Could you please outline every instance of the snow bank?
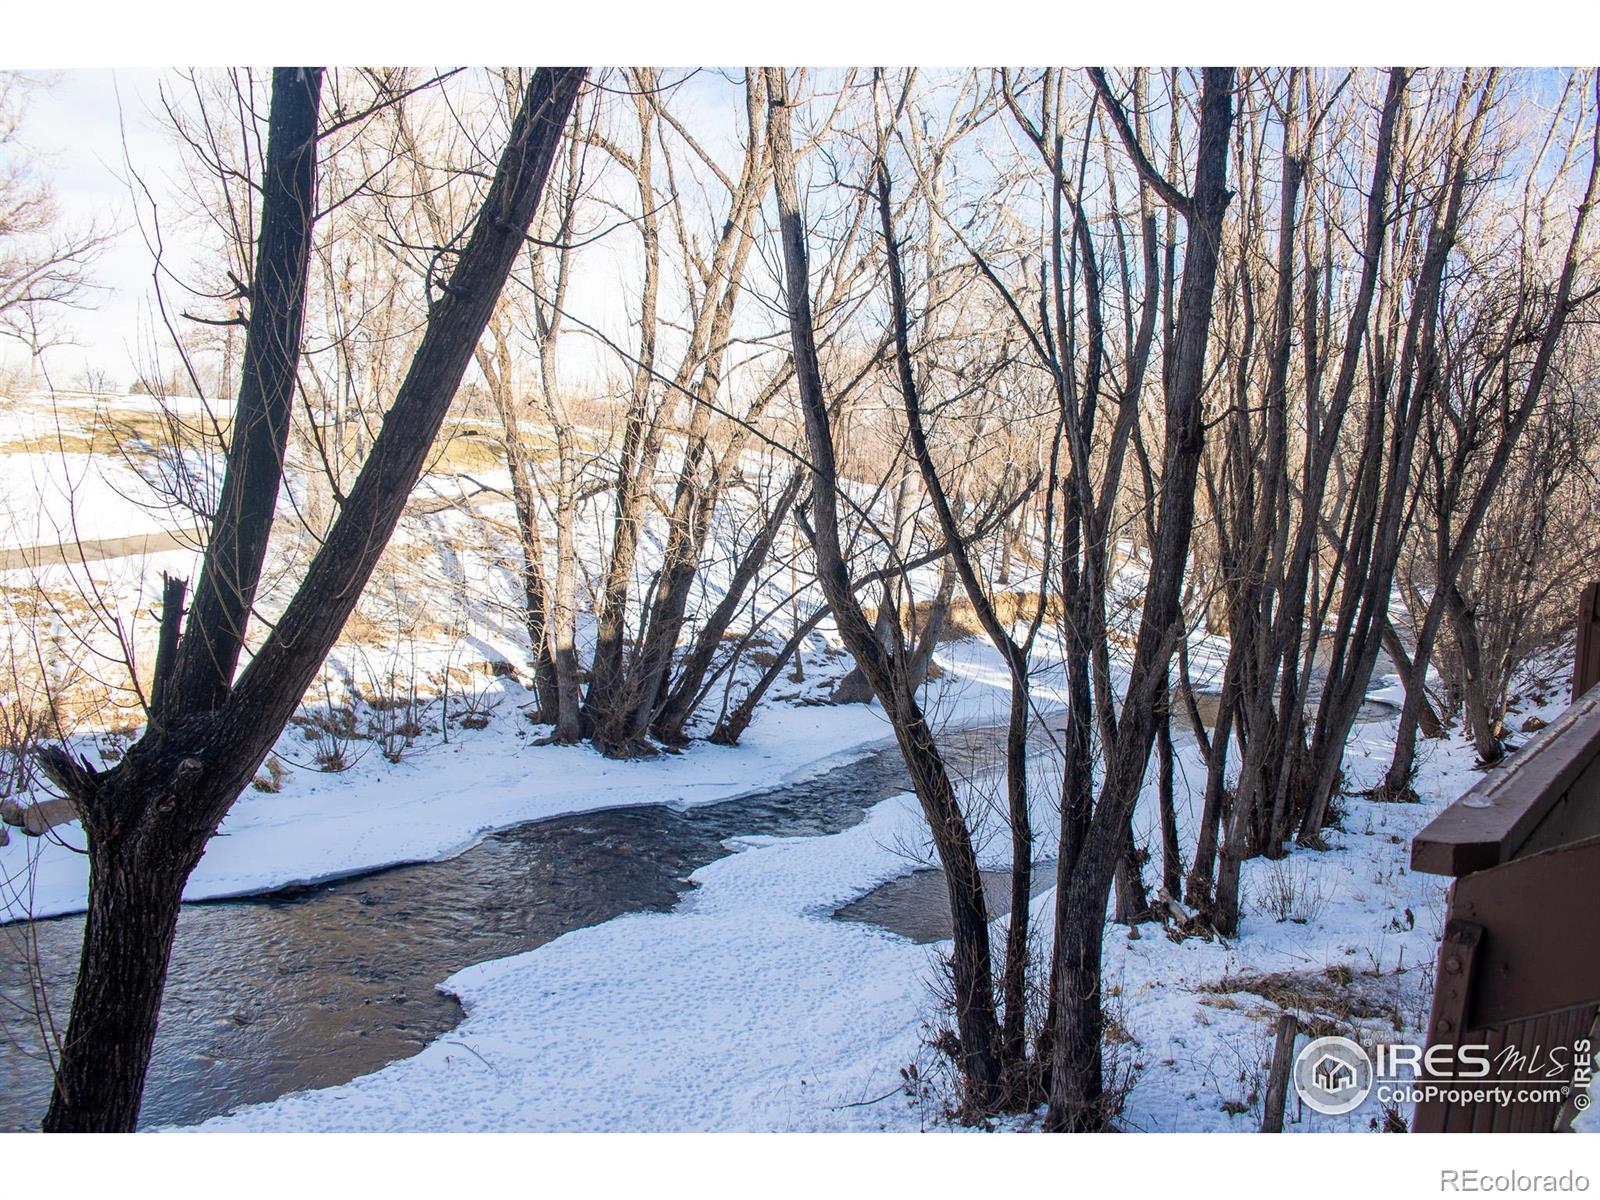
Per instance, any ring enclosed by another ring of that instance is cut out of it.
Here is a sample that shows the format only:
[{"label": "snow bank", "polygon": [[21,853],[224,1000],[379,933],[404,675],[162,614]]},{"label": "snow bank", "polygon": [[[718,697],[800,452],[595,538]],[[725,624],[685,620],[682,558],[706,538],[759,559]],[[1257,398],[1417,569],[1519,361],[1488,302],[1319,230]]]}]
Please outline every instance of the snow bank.
[{"label": "snow bank", "polygon": [[[205,1123],[204,1130],[913,1130],[942,1122],[939,1096],[908,1096],[900,1068],[932,1060],[924,1043],[943,944],[923,947],[872,927],[831,919],[835,908],[917,865],[908,855],[926,836],[913,798],[903,795],[877,805],[863,824],[834,836],[799,839],[739,838],[734,854],[694,873],[698,889],[670,913],[632,915],[567,935],[528,953],[460,970],[441,986],[462,998],[467,1019],[420,1054],[340,1087],[290,1096]],[[1233,942],[1172,941],[1147,924],[1136,939],[1116,925],[1106,927],[1106,974],[1110,1072],[1131,1082],[1121,1122],[1134,1130],[1254,1130],[1258,1121],[1277,1003],[1235,985],[1240,977],[1273,972],[1321,981],[1382,1002],[1356,1021],[1377,1037],[1420,1038],[1447,881],[1408,872],[1410,836],[1473,780],[1470,745],[1427,743],[1416,805],[1386,805],[1346,797],[1343,829],[1329,832],[1330,850],[1246,864],[1243,936]],[[1360,726],[1348,750],[1347,769],[1357,787],[1375,781],[1392,751],[1393,723]],[[1384,1118],[1375,1100],[1343,1118],[1290,1113],[1290,1130],[1366,1130]],[[1280,922],[1263,900],[1274,872],[1296,873],[1308,911]],[[1180,798],[1188,786],[1196,803],[1204,775],[1193,742],[1184,737],[1178,755]],[[1038,936],[1046,945],[1054,894],[1046,891],[1032,905]],[[1035,1114],[1001,1124],[1020,1129],[1037,1123]],[[1147,790],[1139,819],[1152,819]]]},{"label": "snow bank", "polygon": [[[893,736],[879,706],[765,706],[735,748],[695,742],[684,753],[628,762],[607,759],[587,746],[529,745],[534,731],[511,704],[503,704],[483,731],[452,731],[452,743],[413,748],[393,765],[373,751],[346,773],[292,770],[279,794],[247,789],[230,812],[184,890],[187,901],[235,897],[321,881],[395,865],[451,857],[496,831],[529,821],[602,808],[641,804],[702,805],[797,779],[839,764]],[[84,911],[89,871],[81,829],[75,822],[56,829],[53,840],[15,837],[0,852],[0,878],[15,881],[0,891],[0,920]],[[994,688],[995,658],[987,646],[967,643],[945,659],[949,674],[935,701],[945,719],[969,724],[1003,720],[1004,693]],[[292,727],[279,742],[279,756],[289,763],[311,755]]]},{"label": "snow bank", "polygon": [[700,889],[671,913],[627,916],[565,936],[533,952],[468,968],[444,983],[468,1009],[466,1022],[416,1056],[341,1087],[297,1095],[209,1122],[201,1128],[237,1130],[774,1130],[873,1129],[917,1123],[899,1089],[899,1068],[917,1057],[930,951],[887,933],[831,919],[829,913],[862,885],[893,877],[907,866],[892,844],[921,823],[913,800],[903,796],[877,805],[864,823],[836,836],[802,839],[740,839],[737,853],[693,874]]}]

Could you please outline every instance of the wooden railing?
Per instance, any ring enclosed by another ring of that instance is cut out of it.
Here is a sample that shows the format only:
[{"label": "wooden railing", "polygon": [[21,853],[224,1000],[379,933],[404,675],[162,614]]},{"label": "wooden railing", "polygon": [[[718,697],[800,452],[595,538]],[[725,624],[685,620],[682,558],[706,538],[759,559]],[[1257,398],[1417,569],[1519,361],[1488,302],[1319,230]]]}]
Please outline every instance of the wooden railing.
[{"label": "wooden railing", "polygon": [[[1428,1032],[1428,1047],[1484,1046],[1497,1065],[1509,1049],[1529,1057],[1528,1074],[1554,1071],[1549,1084],[1572,1083],[1572,1075],[1555,1068],[1582,1059],[1581,1048],[1595,1039],[1600,1005],[1600,691],[1593,686],[1600,678],[1600,584],[1585,588],[1578,613],[1573,705],[1429,824],[1412,842],[1412,869],[1453,877]],[[1420,1132],[1552,1131],[1572,1119],[1573,1099],[1516,1098],[1512,1102],[1440,1100],[1418,1104],[1412,1128]]]}]

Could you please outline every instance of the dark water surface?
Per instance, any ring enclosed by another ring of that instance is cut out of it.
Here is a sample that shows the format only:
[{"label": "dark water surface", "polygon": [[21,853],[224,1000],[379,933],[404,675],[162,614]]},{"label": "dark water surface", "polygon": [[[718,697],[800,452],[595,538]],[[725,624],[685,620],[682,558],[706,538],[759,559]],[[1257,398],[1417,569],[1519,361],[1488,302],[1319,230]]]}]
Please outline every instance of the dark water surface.
[{"label": "dark water surface", "polygon": [[[414,1053],[460,1022],[461,1008],[435,986],[463,966],[532,949],[565,933],[632,912],[669,910],[687,889],[691,872],[728,853],[723,839],[744,835],[813,836],[835,833],[857,824],[870,806],[910,787],[899,751],[891,744],[804,781],[685,811],[661,806],[623,807],[540,821],[497,834],[451,860],[406,866],[255,899],[188,904],[182,912],[141,1119],[142,1126],[187,1124],[294,1091],[340,1084]],[[50,1072],[33,998],[40,983],[56,1026],[64,1031],[82,933],[81,916],[0,927],[0,1131],[36,1128],[49,1098]],[[997,753],[994,730],[970,730],[941,737],[958,771],[985,768]]]},{"label": "dark water surface", "polygon": [[[834,911],[837,919],[872,924],[922,944],[953,938],[953,924],[944,874],[939,870],[926,867],[887,881]],[[1011,872],[1007,870],[982,871],[988,913],[993,919],[1010,913]],[[1030,894],[1036,897],[1055,885],[1056,859],[1050,858],[1033,865]],[[1201,720],[1209,731],[1215,724],[1220,708],[1220,696],[1212,693],[1197,693],[1195,699]],[[1358,711],[1357,723],[1367,723],[1390,719],[1398,710],[1384,702],[1367,700]],[[1186,704],[1174,711],[1173,728],[1177,735],[1192,728]],[[1052,729],[1058,727],[1059,717],[1051,722]]]},{"label": "dark water surface", "polygon": [[[915,942],[925,944],[953,938],[954,930],[944,872],[933,868],[923,868],[887,881],[835,911],[836,919],[870,924],[894,932]],[[982,871],[987,910],[992,920],[1010,912],[1011,871],[1007,870]],[[1036,897],[1055,885],[1056,859],[1046,859],[1032,867],[1030,895]]]},{"label": "dark water surface", "polygon": [[[454,859],[401,867],[253,899],[196,903],[183,906],[141,1118],[142,1127],[187,1124],[295,1091],[338,1085],[417,1052],[461,1020],[460,1006],[435,985],[465,966],[530,950],[568,932],[632,912],[669,910],[689,887],[689,874],[728,853],[723,839],[749,835],[820,836],[855,826],[873,804],[911,787],[897,746],[887,742],[851,762],[807,779],[690,810],[650,805],[614,808],[530,823],[491,836]],[[64,1032],[82,935],[81,916],[0,926],[0,1131],[36,1129],[49,1100],[48,1026]],[[924,942],[949,937],[948,904],[939,872],[917,871],[883,885],[839,912],[841,919],[868,921]],[[956,775],[1001,768],[1001,730],[972,729],[942,733],[940,742]],[[995,872],[986,880],[995,916],[1008,907],[1008,872]],[[1035,893],[1053,881],[1053,865],[1039,865]],[[1041,751],[1053,735],[1036,728],[1032,748]],[[1375,705],[1362,719],[1388,715]]]}]

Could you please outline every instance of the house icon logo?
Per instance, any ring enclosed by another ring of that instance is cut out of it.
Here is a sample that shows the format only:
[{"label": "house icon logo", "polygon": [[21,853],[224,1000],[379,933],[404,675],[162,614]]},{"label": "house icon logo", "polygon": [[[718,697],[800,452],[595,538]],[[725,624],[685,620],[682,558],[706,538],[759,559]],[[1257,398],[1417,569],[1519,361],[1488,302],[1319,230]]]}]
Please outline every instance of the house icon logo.
[{"label": "house icon logo", "polygon": [[1292,1074],[1296,1092],[1307,1106],[1324,1115],[1342,1115],[1359,1107],[1371,1091],[1374,1080],[1371,1062],[1364,1048],[1349,1038],[1334,1036],[1317,1038],[1307,1043],[1297,1055]]},{"label": "house icon logo", "polygon": [[1314,1082],[1321,1088],[1332,1093],[1341,1093],[1356,1086],[1356,1074],[1354,1068],[1348,1063],[1330,1053],[1323,1056],[1314,1067],[1312,1075]]}]

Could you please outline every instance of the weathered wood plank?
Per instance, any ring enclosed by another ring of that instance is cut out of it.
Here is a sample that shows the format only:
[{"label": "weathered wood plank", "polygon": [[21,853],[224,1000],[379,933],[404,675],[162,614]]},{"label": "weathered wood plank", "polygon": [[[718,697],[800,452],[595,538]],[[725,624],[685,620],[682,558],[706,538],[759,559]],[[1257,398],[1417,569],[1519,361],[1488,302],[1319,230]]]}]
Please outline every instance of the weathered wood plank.
[{"label": "weathered wood plank", "polygon": [[1292,1013],[1281,1013],[1277,1021],[1274,1049],[1264,1101],[1260,1131],[1264,1133],[1282,1133],[1288,1085],[1293,1065],[1299,1025],[1298,1019]]},{"label": "weathered wood plank", "polygon": [[[1589,772],[1600,759],[1600,692],[1594,692],[1574,704],[1507,761],[1488,772],[1482,780],[1423,829],[1412,842],[1412,868],[1423,872],[1458,877],[1505,863],[1517,855],[1551,815],[1563,809],[1564,820],[1587,826],[1591,808],[1600,808],[1600,772]],[[1580,794],[1568,795],[1581,782]]]},{"label": "weathered wood plank", "polygon": [[1595,954],[1594,917],[1600,910],[1600,837],[1543,852],[1461,878],[1453,885],[1451,917],[1482,925],[1487,932],[1479,952],[1468,1020],[1473,1027],[1486,1027],[1600,1001],[1600,955]]}]

